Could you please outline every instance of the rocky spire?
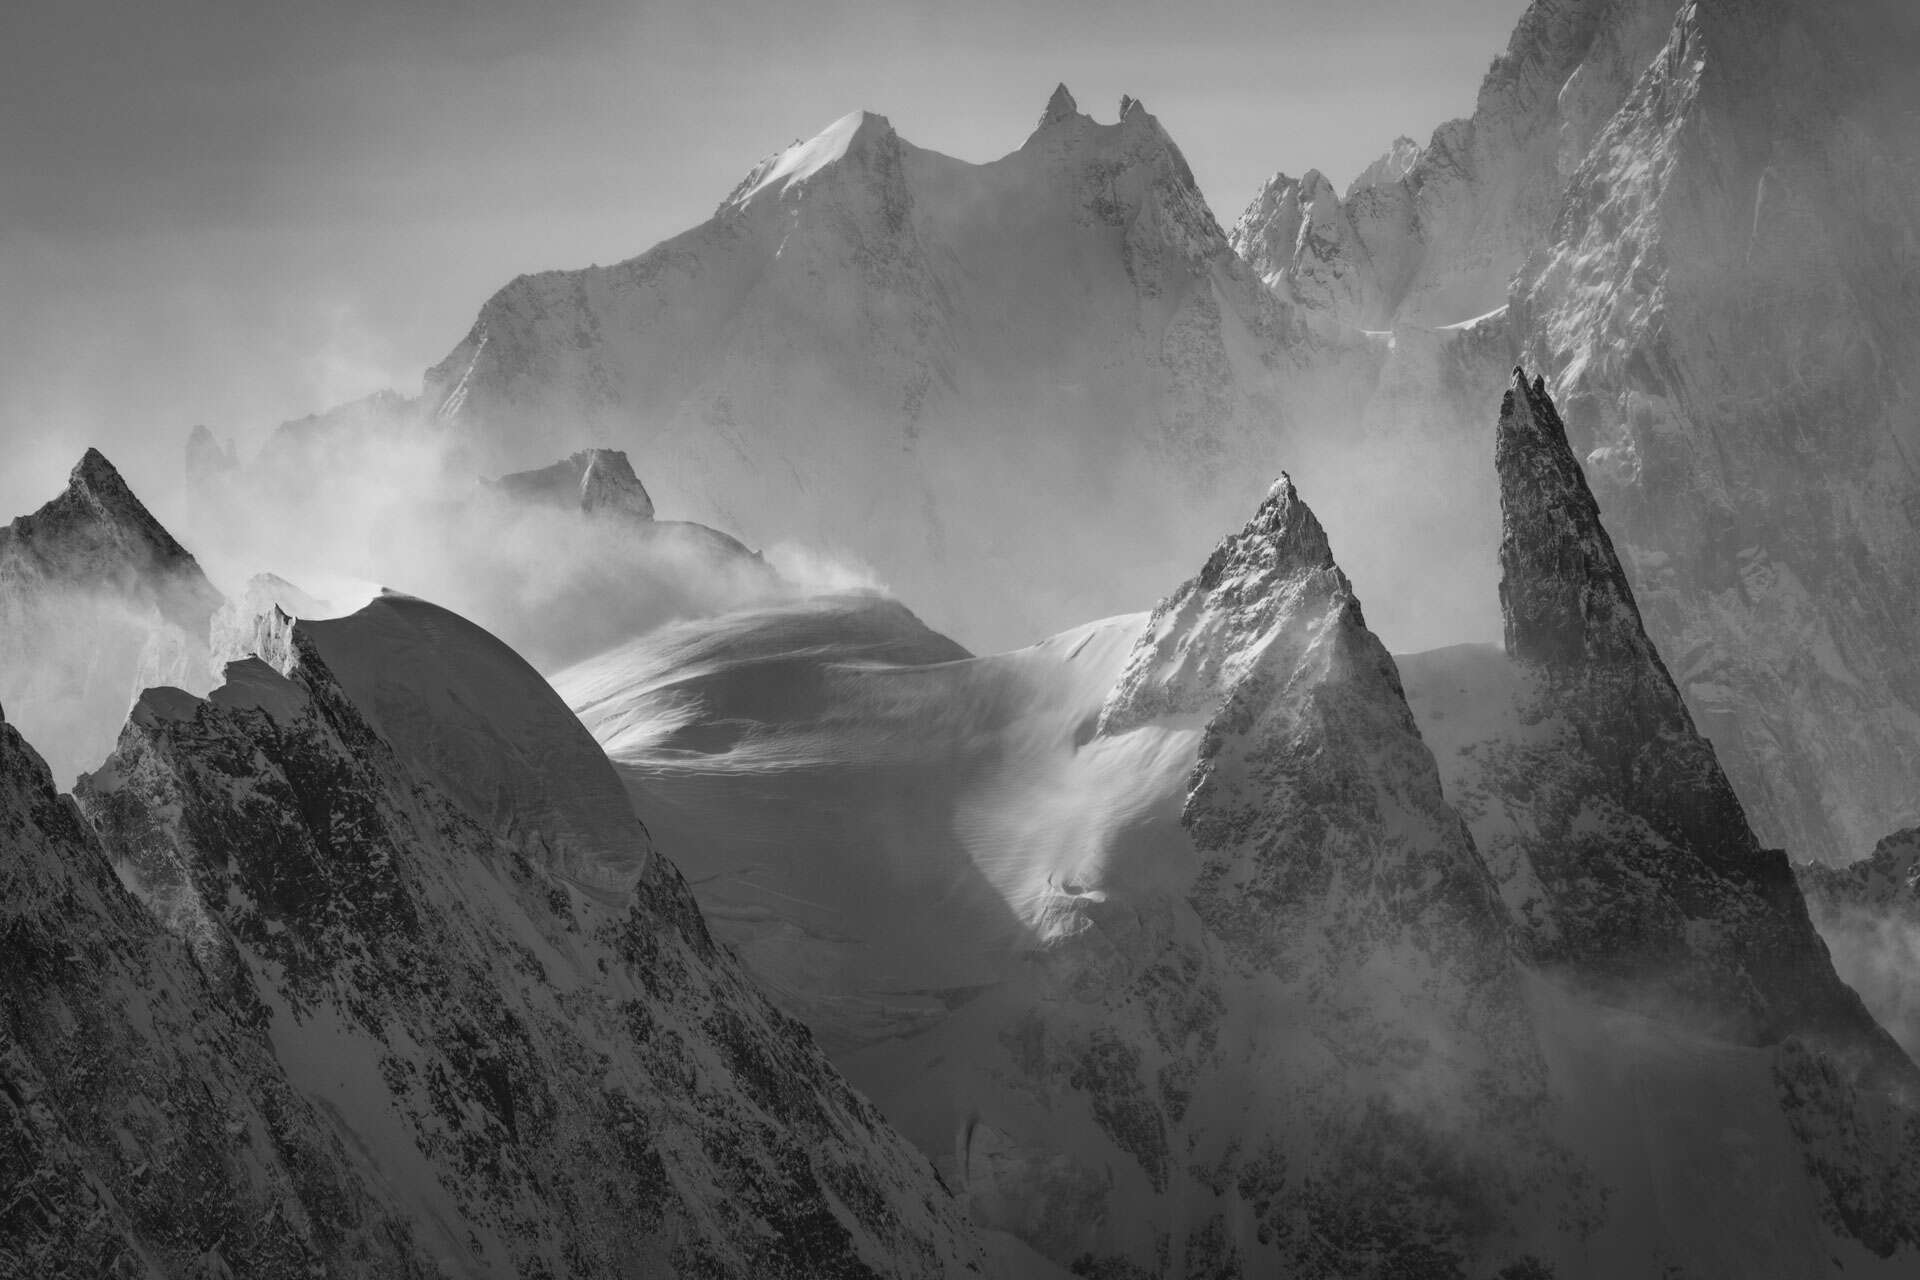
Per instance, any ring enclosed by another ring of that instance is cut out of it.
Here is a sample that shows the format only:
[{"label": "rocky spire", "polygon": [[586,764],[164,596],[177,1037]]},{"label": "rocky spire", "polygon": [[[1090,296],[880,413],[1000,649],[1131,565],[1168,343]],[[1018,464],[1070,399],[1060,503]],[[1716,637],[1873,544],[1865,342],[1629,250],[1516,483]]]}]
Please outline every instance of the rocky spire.
[{"label": "rocky spire", "polygon": [[1536,942],[1539,958],[1600,982],[1624,998],[1676,1001],[1695,1025],[1712,1026],[1731,1038],[1766,1044],[1793,1033],[1827,1036],[1879,1064],[1912,1071],[1851,990],[1841,983],[1811,922],[1784,852],[1761,848],[1708,742],[1697,732],[1666,667],[1646,635],[1631,591],[1545,383],[1516,368],[1502,404],[1495,445],[1502,505],[1501,594],[1508,655],[1539,682],[1535,720],[1560,723],[1567,732],[1549,769],[1507,783],[1528,811],[1528,859],[1544,885],[1553,924]]},{"label": "rocky spire", "polygon": [[1647,636],[1637,606],[1584,474],[1568,443],[1561,419],[1539,376],[1530,383],[1517,367],[1499,414],[1495,459],[1501,490],[1500,593],[1507,651],[1513,659],[1542,671],[1631,809],[1667,838],[1717,861],[1754,862],[1759,846],[1708,742],[1698,732],[1664,663]]},{"label": "rocky spire", "polygon": [[[1505,1151],[1532,1151],[1535,1137],[1524,1132],[1543,1078],[1493,884],[1462,821],[1444,800],[1437,768],[1414,723],[1393,661],[1370,630],[1320,523],[1283,473],[1241,532],[1221,542],[1198,573],[1157,608],[1100,716],[1099,733],[1122,734],[1151,721],[1158,732],[1202,726],[1180,820],[1193,845],[1195,872],[1184,899],[1231,965],[1285,996],[1251,1016],[1281,1042],[1324,1045],[1332,1057],[1421,1079],[1425,1101],[1394,1119],[1414,1145],[1435,1140],[1434,1116],[1454,1113],[1477,1144],[1498,1130]],[[1500,1194],[1486,1186],[1433,1185],[1420,1190],[1423,1205],[1447,1207],[1433,1220],[1368,1223],[1374,1239],[1451,1237],[1450,1247],[1470,1247],[1461,1227]],[[1367,1136],[1337,1120],[1315,1132],[1319,1148],[1308,1160],[1319,1170],[1367,1168],[1375,1157]],[[1343,1274],[1365,1270],[1358,1257],[1341,1257],[1326,1269]],[[1363,1086],[1349,1080],[1328,1088],[1322,1099]],[[1508,1161],[1508,1175],[1528,1163],[1524,1154]],[[1280,1216],[1304,1209],[1295,1199]]]},{"label": "rocky spire", "polygon": [[1495,463],[1500,478],[1503,516],[1500,556],[1503,577],[1500,590],[1507,652],[1514,658],[1566,673],[1597,664],[1636,664],[1658,659],[1646,638],[1640,615],[1586,479],[1567,441],[1563,423],[1539,376],[1529,385],[1523,369],[1516,367],[1503,402],[1497,431]]},{"label": "rocky spire", "polygon": [[1100,732],[1118,732],[1155,716],[1209,710],[1243,680],[1300,590],[1312,585],[1330,599],[1338,598],[1360,626],[1359,605],[1334,560],[1322,526],[1299,496],[1289,476],[1283,471],[1241,533],[1220,541],[1199,573],[1161,604],[1101,715]]},{"label": "rocky spire", "polygon": [[1060,83],[1052,93],[1037,127],[1042,128],[1068,120],[1078,114],[1077,102],[1064,84]]},{"label": "rocky spire", "polygon": [[36,542],[49,552],[57,541],[79,551],[81,544],[141,553],[164,562],[192,565],[192,557],[140,501],[111,462],[98,449],[89,447],[71,472],[65,491],[33,514],[15,519],[12,528],[15,540]]},{"label": "rocky spire", "polygon": [[[1273,959],[1331,918],[1300,900],[1304,886],[1357,878],[1351,892],[1402,925],[1417,920],[1446,941],[1446,959],[1466,982],[1493,981],[1505,962],[1505,926],[1497,920],[1492,883],[1461,822],[1442,798],[1437,769],[1415,726],[1393,661],[1366,625],[1359,601],[1334,559],[1322,526],[1283,472],[1241,533],[1221,541],[1198,574],[1158,607],[1100,716],[1099,732],[1115,734],[1149,719],[1209,715],[1184,817],[1193,838],[1221,880],[1221,890],[1201,889],[1195,907],[1243,955]],[[1405,815],[1404,828],[1391,835],[1381,829],[1381,813]],[[1278,920],[1301,911],[1296,937]],[[1406,893],[1377,890],[1387,883],[1422,887]],[[1335,937],[1325,944],[1336,952],[1352,942]],[[1336,916],[1356,905],[1348,900],[1331,909]]]}]

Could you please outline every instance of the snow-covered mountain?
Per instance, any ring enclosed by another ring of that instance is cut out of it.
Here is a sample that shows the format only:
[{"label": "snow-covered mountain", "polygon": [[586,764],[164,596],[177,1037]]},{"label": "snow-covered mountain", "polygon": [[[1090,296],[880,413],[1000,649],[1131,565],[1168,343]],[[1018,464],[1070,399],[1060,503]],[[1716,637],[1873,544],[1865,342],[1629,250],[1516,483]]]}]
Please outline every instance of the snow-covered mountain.
[{"label": "snow-covered mountain", "polygon": [[320,1102],[292,1087],[251,1002],[228,1000],[192,955],[187,940],[165,927],[123,887],[97,837],[18,731],[0,717],[0,1026],[0,1182],[9,1193],[0,1243],[0,1272],[10,1276],[95,1275],[231,1275],[302,1278],[319,1269],[380,1278],[436,1275],[431,1254],[379,1185],[371,1182]]},{"label": "snow-covered mountain", "polygon": [[106,755],[138,692],[153,684],[172,684],[205,691],[212,684],[208,664],[209,622],[224,601],[193,557],[149,512],[103,455],[90,448],[70,474],[66,489],[43,507],[0,530],[0,697],[16,724],[37,744],[62,785]]},{"label": "snow-covered mountain", "polygon": [[1020,149],[992,163],[971,164],[911,145],[881,116],[858,111],[757,165],[704,224],[622,264],[520,277],[487,301],[467,338],[428,374],[418,414],[481,468],[519,467],[586,444],[625,448],[661,504],[765,545],[786,540],[854,559],[971,645],[1016,644],[1156,591],[1258,497],[1258,483],[1308,424],[1305,406],[1351,402],[1378,357],[1363,343],[1349,343],[1317,369],[1305,359],[1317,343],[1234,255],[1174,141],[1139,101],[1125,100],[1117,123],[1096,123],[1061,87]]},{"label": "snow-covered mountain", "polygon": [[690,874],[718,932],[939,1168],[981,1226],[1012,1234],[1054,1265],[1092,1274],[1524,1275],[1900,1273],[1914,1264],[1920,1199],[1914,1066],[1836,976],[1781,854],[1760,849],[1646,633],[1550,399],[1522,378],[1503,406],[1498,473],[1509,536],[1502,567],[1512,655],[1468,647],[1409,659],[1409,684],[1372,634],[1320,526],[1283,477],[1247,525],[1154,612],[1094,623],[1017,652],[968,659],[876,601],[680,624],[561,674],[556,684],[609,751],[657,829],[686,833]]},{"label": "snow-covered mountain", "polygon": [[13,1118],[4,1171],[14,1207],[3,1247],[27,1275],[92,1258],[103,1272],[144,1259],[161,1274],[569,1275],[883,1276],[975,1274],[983,1260],[956,1205],[925,1162],[838,1076],[801,1026],[773,1010],[710,937],[678,871],[652,844],[595,743],[531,667],[473,624],[418,600],[386,596],[345,620],[299,625],[277,610],[261,620],[253,649],[206,699],[164,687],[143,694],[112,756],[64,799],[10,726],[0,726],[7,937],[5,1106]]},{"label": "snow-covered mountain", "polygon": [[[1456,455],[1482,447],[1457,415],[1494,387],[1517,353],[1543,368],[1625,551],[1626,567],[1690,708],[1715,743],[1764,840],[1837,863],[1859,856],[1880,833],[1918,818],[1911,782],[1920,770],[1920,668],[1909,621],[1920,614],[1920,460],[1908,371],[1916,364],[1916,97],[1910,73],[1920,42],[1914,7],[1882,0],[1830,5],[1797,0],[1537,0],[1486,77],[1473,116],[1441,126],[1414,158],[1400,142],[1342,201],[1322,176],[1277,177],[1250,204],[1231,238],[1271,288],[1324,328],[1392,331],[1387,387],[1406,383],[1392,365],[1435,349],[1471,390],[1463,401],[1416,377],[1427,398],[1385,415],[1408,437]],[[1405,508],[1395,491],[1381,510]]]}]

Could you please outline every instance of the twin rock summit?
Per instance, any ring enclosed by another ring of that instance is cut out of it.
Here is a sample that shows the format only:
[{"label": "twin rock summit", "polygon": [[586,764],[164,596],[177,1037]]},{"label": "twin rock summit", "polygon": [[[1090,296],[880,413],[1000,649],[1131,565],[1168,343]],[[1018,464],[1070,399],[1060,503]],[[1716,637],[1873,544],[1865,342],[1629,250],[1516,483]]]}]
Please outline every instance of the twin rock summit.
[{"label": "twin rock summit", "polygon": [[[26,1276],[1346,1277],[1909,1276],[1920,1263],[1919,852],[1920,648],[1911,370],[1920,340],[1910,12],[1870,0],[1542,0],[1528,8],[1468,117],[1395,147],[1350,186],[1280,174],[1224,229],[1164,127],[1135,99],[1102,124],[1058,89],[1020,150],[980,165],[917,148],[866,112],[762,161],[703,224],[627,262],[512,281],[413,397],[387,393],[278,428],[254,457],[197,430],[177,540],[98,451],[0,540],[0,1270]],[[315,548],[426,594],[325,599]],[[283,570],[223,594],[189,548],[222,567],[236,545]],[[798,559],[781,545],[853,549],[889,594]],[[416,453],[436,486],[397,483]]]}]

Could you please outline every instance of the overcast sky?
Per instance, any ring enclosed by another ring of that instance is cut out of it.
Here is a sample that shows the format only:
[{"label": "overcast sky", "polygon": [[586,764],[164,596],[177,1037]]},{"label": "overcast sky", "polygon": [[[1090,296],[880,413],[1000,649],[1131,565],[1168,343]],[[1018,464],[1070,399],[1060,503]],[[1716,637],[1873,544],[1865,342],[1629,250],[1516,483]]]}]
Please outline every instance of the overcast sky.
[{"label": "overcast sky", "polygon": [[1465,112],[1524,0],[1073,0],[1036,7],[1023,0],[697,3],[404,0],[0,0],[0,441],[0,514],[27,510],[53,493],[85,443],[103,446],[140,488],[172,487],[186,428],[198,421],[245,440],[279,421],[389,385],[415,392],[421,371],[461,339],[484,297],[519,272],[622,260],[703,219],[757,159],[859,107],[879,111],[915,144],[983,162],[1022,143],[1058,80],[1098,119],[1113,120],[1122,92],[1142,98],[1183,148],[1218,216],[1228,225],[1271,171],[1319,167],[1342,185],[1401,132],[1424,140],[1438,122]]}]

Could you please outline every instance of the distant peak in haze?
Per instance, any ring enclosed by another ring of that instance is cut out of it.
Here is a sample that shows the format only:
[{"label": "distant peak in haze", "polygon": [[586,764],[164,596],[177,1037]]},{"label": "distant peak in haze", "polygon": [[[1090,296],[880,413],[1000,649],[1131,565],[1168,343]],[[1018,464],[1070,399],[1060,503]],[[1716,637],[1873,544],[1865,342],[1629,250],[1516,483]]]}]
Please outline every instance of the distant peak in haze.
[{"label": "distant peak in haze", "polygon": [[1047,104],[1037,127],[1042,128],[1070,119],[1078,114],[1077,102],[1064,83],[1060,83],[1056,87]]},{"label": "distant peak in haze", "polygon": [[88,448],[71,472],[64,492],[34,513],[14,520],[10,536],[21,545],[33,546],[50,565],[80,555],[79,547],[93,548],[89,555],[106,554],[105,548],[114,547],[153,559],[157,564],[193,566],[192,556],[151,514],[110,461],[97,448]]},{"label": "distant peak in haze", "polygon": [[1410,137],[1402,135],[1394,140],[1388,151],[1371,163],[1350,185],[1346,194],[1349,199],[1362,190],[1398,181],[1406,177],[1423,154],[1421,145]]},{"label": "distant peak in haze", "polygon": [[655,509],[646,489],[636,475],[624,451],[591,447],[547,467],[503,476],[493,484],[501,492],[514,499],[570,507],[586,512],[609,512],[651,521]]}]

